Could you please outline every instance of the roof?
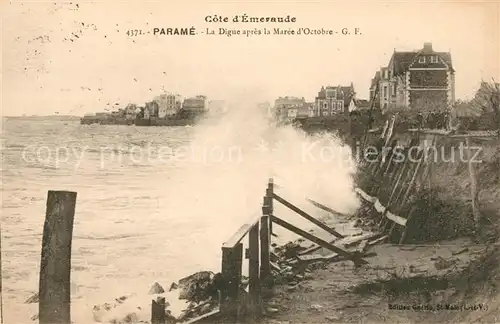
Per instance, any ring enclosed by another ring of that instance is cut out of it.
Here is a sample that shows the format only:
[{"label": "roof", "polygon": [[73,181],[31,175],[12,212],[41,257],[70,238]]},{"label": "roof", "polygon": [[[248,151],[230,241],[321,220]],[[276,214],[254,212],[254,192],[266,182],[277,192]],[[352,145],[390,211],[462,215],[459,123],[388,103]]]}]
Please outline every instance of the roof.
[{"label": "roof", "polygon": [[394,68],[393,67],[394,75],[398,75],[402,73],[408,69],[408,68],[414,60],[416,55],[419,53],[417,52],[394,52],[392,57],[391,60],[393,64]]},{"label": "roof", "polygon": [[369,101],[365,99],[355,99],[355,102],[356,106],[361,108],[362,107],[369,107],[370,105]]},{"label": "roof", "polygon": [[326,96],[326,90],[329,89],[334,89],[338,90],[338,93],[341,93],[343,97],[344,103],[346,107],[348,106],[355,93],[353,86],[354,85],[347,86],[343,86],[337,85],[339,86],[325,86],[327,87],[322,86],[321,90],[318,93],[317,99],[318,98],[325,98]]},{"label": "roof", "polygon": [[[423,49],[418,51],[404,52],[399,52],[395,51],[392,56],[391,60],[394,66],[393,73],[394,71],[394,75],[398,75],[406,71],[409,67],[415,60],[418,55],[424,53]],[[451,55],[449,52],[436,52],[432,51],[431,54],[437,55],[443,59],[445,63],[449,66],[449,68],[453,70]],[[427,55],[430,52],[425,52]]]},{"label": "roof", "polygon": [[371,79],[371,84],[370,89],[374,88],[379,80],[380,80],[381,76],[380,75],[380,71],[377,71],[374,76],[375,77]]}]

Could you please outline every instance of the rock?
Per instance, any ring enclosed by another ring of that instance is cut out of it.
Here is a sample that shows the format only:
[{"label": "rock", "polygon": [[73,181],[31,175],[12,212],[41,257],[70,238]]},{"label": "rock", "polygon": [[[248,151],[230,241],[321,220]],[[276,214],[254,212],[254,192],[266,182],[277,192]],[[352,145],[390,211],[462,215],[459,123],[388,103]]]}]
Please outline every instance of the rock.
[{"label": "rock", "polygon": [[321,305],[317,304],[312,304],[314,305],[309,306],[309,310],[311,310],[320,311],[323,307]]},{"label": "rock", "polygon": [[135,313],[130,313],[126,315],[125,316],[121,321],[123,323],[138,323],[139,320],[137,314]]},{"label": "rock", "polygon": [[217,291],[224,289],[224,283],[222,279],[222,275],[220,274],[215,275],[212,271],[201,271],[194,274],[179,280],[179,289],[181,289],[179,296],[179,299],[183,299],[197,302],[205,300],[210,297],[214,297],[217,295]]},{"label": "rock", "polygon": [[38,303],[39,301],[39,295],[40,294],[36,293],[35,294],[28,298],[25,302],[25,304]]},{"label": "rock", "polygon": [[157,282],[155,282],[151,287],[149,291],[149,294],[161,294],[165,292],[165,291],[161,285]]},{"label": "rock", "polygon": [[296,290],[297,288],[297,286],[295,285],[289,285],[287,288],[287,290],[288,292],[292,292]]},{"label": "rock", "polygon": [[127,298],[127,296],[121,296],[123,297],[116,298],[115,301],[120,304],[124,302]]},{"label": "rock", "polygon": [[170,291],[172,291],[178,288],[178,284],[174,282],[173,282],[170,287],[169,290]]}]

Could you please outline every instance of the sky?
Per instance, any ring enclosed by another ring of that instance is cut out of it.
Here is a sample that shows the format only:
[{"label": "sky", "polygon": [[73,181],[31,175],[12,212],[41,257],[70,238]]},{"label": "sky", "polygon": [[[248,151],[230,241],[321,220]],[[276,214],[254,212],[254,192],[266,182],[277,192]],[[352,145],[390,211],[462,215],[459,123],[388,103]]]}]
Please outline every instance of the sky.
[{"label": "sky", "polygon": [[[184,96],[204,94],[213,99],[245,98],[252,101],[273,100],[279,96],[298,96],[312,102],[322,85],[348,85],[352,82],[359,98],[367,98],[370,79],[381,66],[387,65],[394,50],[412,50],[422,48],[424,42],[431,42],[436,51],[450,51],[456,72],[456,98],[471,98],[482,80],[500,79],[499,2],[430,2],[288,1],[168,1],[163,2],[125,1],[92,1],[80,2],[14,1],[1,3],[2,85],[1,115],[45,115],[54,113],[75,115],[116,109],[130,103],[143,104],[164,91],[178,93]],[[335,30],[360,28],[361,35],[306,36],[302,35],[230,36],[201,34],[207,27],[219,32],[220,27],[232,29],[292,28],[331,29]],[[287,24],[257,23],[207,23],[204,18],[209,15],[232,16],[245,14],[256,16],[296,16],[296,22]],[[196,28],[198,36],[155,36],[150,34],[134,37],[126,36],[127,29],[139,29],[145,32],[167,27]]]}]

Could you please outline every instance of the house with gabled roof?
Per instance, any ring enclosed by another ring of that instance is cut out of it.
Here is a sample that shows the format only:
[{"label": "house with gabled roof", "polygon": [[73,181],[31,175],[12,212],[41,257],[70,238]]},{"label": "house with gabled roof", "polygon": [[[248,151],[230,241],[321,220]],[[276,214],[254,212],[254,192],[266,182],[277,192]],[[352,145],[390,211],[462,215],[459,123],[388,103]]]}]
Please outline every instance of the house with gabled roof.
[{"label": "house with gabled roof", "polygon": [[423,49],[413,51],[394,51],[387,67],[380,70],[379,89],[380,105],[382,112],[399,109],[411,109],[422,111],[442,112],[449,109],[453,104],[455,100],[455,71],[453,67],[450,52],[439,52],[434,50],[431,43],[424,43]]},{"label": "house with gabled roof", "polygon": [[348,86],[322,86],[315,100],[315,115],[324,117],[347,113],[351,100],[355,97],[355,93],[353,84],[352,83]]}]

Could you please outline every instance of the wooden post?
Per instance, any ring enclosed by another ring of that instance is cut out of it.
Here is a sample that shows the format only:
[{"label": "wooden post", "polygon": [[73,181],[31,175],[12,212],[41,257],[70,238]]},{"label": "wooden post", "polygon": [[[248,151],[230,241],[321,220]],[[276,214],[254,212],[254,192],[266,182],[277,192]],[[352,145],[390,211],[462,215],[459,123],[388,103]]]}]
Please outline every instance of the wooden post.
[{"label": "wooden post", "polygon": [[236,323],[238,317],[239,307],[239,301],[242,267],[243,247],[242,243],[238,243],[233,247],[222,247],[222,265],[221,273],[225,283],[225,287],[221,292],[221,301],[220,310],[223,317],[231,323]]},{"label": "wooden post", "polygon": [[259,222],[256,223],[249,232],[249,265],[249,290],[250,302],[251,314],[257,317],[261,314],[261,303],[260,296],[261,292],[260,281],[260,269],[259,240]]},{"label": "wooden post", "polygon": [[154,324],[165,324],[166,322],[166,311],[165,313],[166,304],[165,297],[157,297],[157,300],[152,300],[151,319],[151,323]]},{"label": "wooden post", "polygon": [[39,324],[70,324],[70,302],[71,304],[70,291],[71,253],[73,226],[77,193],[65,191],[48,191],[46,207],[46,216],[44,225],[41,256],[41,262],[39,284]]},{"label": "wooden post", "polygon": [[480,213],[478,209],[477,202],[477,180],[475,170],[473,163],[473,154],[471,151],[471,142],[469,137],[466,137],[466,143],[468,155],[468,167],[470,180],[471,196],[471,202],[474,221],[475,230],[475,234],[478,235],[480,228]]},{"label": "wooden post", "polygon": [[[274,186],[273,178],[269,178],[268,182],[268,186],[266,190],[266,197],[268,197],[266,206],[269,206],[269,215],[273,215],[274,210],[273,207]],[[273,234],[272,225],[272,221],[273,220],[269,219],[269,231],[272,236]]]},{"label": "wooden post", "polygon": [[270,245],[269,220],[270,216],[269,215],[269,206],[263,206],[262,209],[263,215],[261,218],[260,241],[261,252],[260,276],[261,283],[264,284],[268,278],[270,274]]}]

